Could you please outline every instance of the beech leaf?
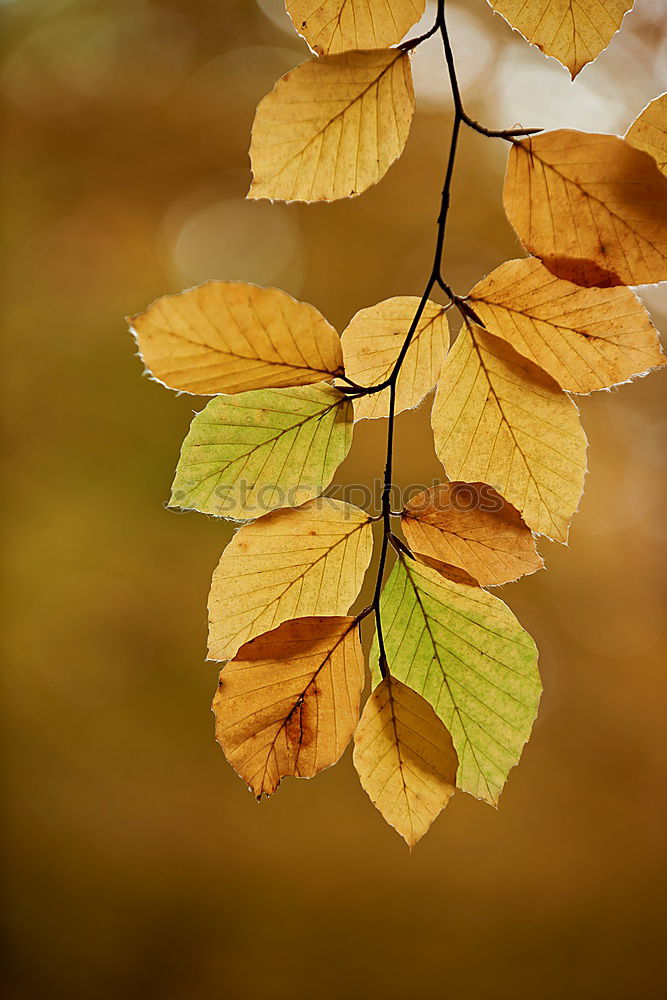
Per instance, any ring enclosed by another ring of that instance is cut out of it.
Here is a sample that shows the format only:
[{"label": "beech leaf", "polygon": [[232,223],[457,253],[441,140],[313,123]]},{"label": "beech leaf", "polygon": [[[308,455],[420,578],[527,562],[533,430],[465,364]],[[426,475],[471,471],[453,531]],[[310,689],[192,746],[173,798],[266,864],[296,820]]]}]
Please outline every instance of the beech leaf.
[{"label": "beech leaf", "polygon": [[276,510],[241,528],[226,548],[214,573],[209,600],[209,655],[212,660],[230,659],[242,644],[290,619],[309,616],[346,614],[359,593],[372,554],[373,537],[371,516],[354,505],[321,496],[295,509]]},{"label": "beech leaf", "polygon": [[353,435],[353,407],[345,396],[331,385],[321,383],[293,389],[268,389],[231,396],[217,396],[195,417],[183,444],[172,490],[170,505],[240,520],[251,520],[275,508],[296,506],[321,494],[348,453]]},{"label": "beech leaf", "polygon": [[424,13],[426,0],[286,0],[286,7],[297,31],[306,39],[313,50],[319,53],[333,53],[358,49],[380,48],[398,43]]},{"label": "beech leaf", "polygon": [[413,497],[406,505],[402,513],[402,527],[412,552],[419,557],[426,557],[431,565],[451,578],[451,567],[461,569],[482,586],[501,585],[543,568],[543,562],[536,549],[534,537],[515,508],[489,486],[481,483],[459,483],[440,484]]},{"label": "beech leaf", "polygon": [[490,332],[506,340],[518,352],[548,372],[563,389],[578,393],[585,393],[613,386],[665,363],[657,333],[645,308],[635,293],[626,287],[584,288],[554,276],[537,258],[525,258],[506,262],[492,272],[471,290],[469,300],[476,313]]},{"label": "beech leaf", "polygon": [[570,129],[543,133],[514,143],[510,154],[504,190],[504,201],[508,217],[527,251],[541,259],[553,274],[585,286],[635,285],[667,280],[667,177],[661,173],[654,159],[625,140],[611,135],[582,133]]},{"label": "beech leaf", "polygon": [[278,81],[273,91],[260,102],[253,127],[250,153],[254,178],[248,197],[288,201],[317,202],[356,196],[381,179],[403,150],[407,140],[414,112],[415,100],[409,56],[399,48],[367,51],[356,51],[321,57],[304,63]]},{"label": "beech leaf", "polygon": [[[415,297],[395,297],[358,312],[342,335],[343,352],[347,377],[361,386],[377,386],[390,375],[421,301]],[[407,352],[396,386],[396,413],[417,406],[436,383],[449,345],[449,329],[444,306],[428,301]],[[389,413],[389,389],[363,397],[355,401],[355,416],[356,420],[387,417]]]},{"label": "beech leaf", "polygon": [[463,328],[444,365],[432,413],[432,423],[437,454],[451,480],[487,482],[520,511],[528,527],[557,541],[567,542],[569,522],[579,506],[586,470],[586,439],[575,404],[546,373],[516,352],[508,343],[476,326]]},{"label": "beech leaf", "polygon": [[200,394],[236,393],[254,389],[293,386],[316,383],[342,374],[342,351],[338,333],[313,306],[295,300],[283,291],[239,282],[210,281],[187,291],[159,299],[131,321],[144,362],[154,376],[170,388]]},{"label": "beech leaf", "polygon": [[374,690],[364,708],[354,739],[354,764],[363,787],[384,818],[405,840],[411,849],[419,841],[454,794],[458,761],[451,737],[429,703],[418,694],[395,678],[387,677]]},{"label": "beech leaf", "polygon": [[626,139],[635,147],[646,152],[655,159],[659,168],[663,174],[667,173],[667,92],[648,104],[627,132]]},{"label": "beech leaf", "polygon": [[228,761],[258,797],[273,794],[284,776],[311,777],[338,760],[351,739],[359,719],[360,699],[365,677],[365,668],[356,619],[348,617],[306,617],[283,623],[276,629],[245,644],[221,673],[213,708],[216,719],[216,737]]},{"label": "beech leaf", "polygon": [[[495,806],[512,767],[517,764],[529,737],[539,704],[541,688],[535,643],[503,602],[486,591],[449,580],[433,569],[399,554],[380,601],[389,672],[428,700],[450,733],[459,759],[457,787]],[[373,664],[377,661],[377,638],[372,652]]]},{"label": "beech leaf", "polygon": [[586,64],[594,60],[609,44],[614,35],[620,28],[624,15],[633,8],[634,0],[488,0],[492,7],[515,29],[547,55],[554,57],[568,68],[573,80]]}]

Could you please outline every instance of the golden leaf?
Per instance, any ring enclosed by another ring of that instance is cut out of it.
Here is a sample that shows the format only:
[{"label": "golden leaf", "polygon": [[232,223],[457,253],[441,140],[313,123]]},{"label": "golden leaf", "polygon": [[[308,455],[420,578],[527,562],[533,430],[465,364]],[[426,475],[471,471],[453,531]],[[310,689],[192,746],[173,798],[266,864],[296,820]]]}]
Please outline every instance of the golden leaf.
[{"label": "golden leaf", "polygon": [[655,99],[645,108],[627,132],[626,139],[634,146],[646,152],[655,159],[661,171],[667,174],[667,93]]},{"label": "golden leaf", "polygon": [[[358,312],[343,333],[342,342],[347,376],[353,381],[364,386],[378,385],[390,375],[421,301],[415,297],[395,297]],[[449,331],[445,308],[429,300],[424,311],[407,353],[397,381],[395,413],[415,407],[435,385],[449,345]],[[389,413],[389,389],[355,400],[355,420],[387,417]]]},{"label": "golden leaf", "polygon": [[398,43],[423,14],[425,9],[425,0],[286,0],[286,7],[297,31],[306,39],[313,50],[319,53],[333,53],[358,49],[369,49],[380,48]]},{"label": "golden leaf", "polygon": [[483,483],[444,483],[426,490],[411,499],[402,513],[402,526],[411,549],[418,557],[427,556],[428,563],[450,576],[450,567],[462,569],[482,586],[500,585],[541,569],[544,564],[536,549],[534,537],[523,521],[517,510],[490,487]]},{"label": "golden leaf", "polygon": [[313,306],[297,301],[282,291],[239,282],[210,281],[184,292],[160,298],[130,321],[143,359],[153,376],[169,387],[186,392],[210,395],[221,393],[231,394],[256,389],[296,386],[320,382],[342,373],[342,352],[338,333]]},{"label": "golden leaf", "polygon": [[654,159],[625,140],[612,135],[592,134],[569,130],[559,130],[538,135],[513,144],[505,181],[504,198],[507,214],[525,248],[543,261],[552,273],[583,286],[607,286],[652,283],[667,279],[667,178],[660,172]]},{"label": "golden leaf", "polygon": [[515,29],[547,55],[555,57],[569,70],[573,80],[585,65],[595,59],[609,44],[613,36],[620,28],[624,16],[633,6],[634,0],[489,0],[490,4]]},{"label": "golden leaf", "polygon": [[411,848],[419,841],[454,794],[458,761],[451,737],[433,709],[424,698],[395,678],[387,677],[374,690],[364,708],[354,739],[354,764],[363,787],[384,818],[405,840]]},{"label": "golden leaf", "polygon": [[373,538],[371,516],[353,505],[329,498],[321,497],[296,508],[275,511],[241,528],[226,548],[214,573],[209,600],[209,655],[211,659],[224,660],[232,658],[242,644],[290,619],[309,616],[346,614],[359,593],[372,554]]},{"label": "golden leaf", "polygon": [[356,196],[379,180],[403,151],[414,113],[415,100],[409,56],[398,48],[370,51],[357,51],[318,58],[304,63],[278,81],[273,91],[260,102],[254,122],[250,152],[254,177],[248,198],[311,202]]},{"label": "golden leaf", "polygon": [[613,386],[665,363],[656,331],[646,310],[634,292],[623,286],[604,288],[585,288],[554,276],[536,257],[505,262],[475,286],[470,293],[469,300],[475,312],[490,332],[506,340],[521,354],[548,372],[563,389],[578,393],[585,393]]},{"label": "golden leaf", "polygon": [[285,622],[276,629],[245,644],[234,659],[222,671],[213,706],[216,719],[216,737],[227,759],[257,797],[273,794],[284,776],[311,777],[338,760],[352,737],[358,722],[365,667],[356,619],[348,617],[308,617]]},{"label": "golden leaf", "polygon": [[432,422],[437,453],[451,480],[487,482],[520,511],[526,523],[535,531],[562,542],[567,540],[569,522],[576,511],[582,494],[586,468],[586,437],[580,423],[577,407],[547,374],[517,353],[509,344],[476,326],[464,328],[445,361],[432,413]]}]

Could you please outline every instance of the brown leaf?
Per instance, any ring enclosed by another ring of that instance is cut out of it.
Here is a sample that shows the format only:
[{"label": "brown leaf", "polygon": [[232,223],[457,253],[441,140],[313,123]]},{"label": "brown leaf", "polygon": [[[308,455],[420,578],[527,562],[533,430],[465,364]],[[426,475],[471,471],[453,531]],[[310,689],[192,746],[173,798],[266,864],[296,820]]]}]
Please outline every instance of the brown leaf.
[{"label": "brown leaf", "polygon": [[560,130],[544,133],[514,143],[510,154],[504,191],[505,209],[526,250],[541,259],[553,274],[580,285],[605,287],[659,282],[667,278],[667,178],[661,173],[652,157],[616,136]]},{"label": "brown leaf", "polygon": [[627,132],[626,138],[633,146],[646,152],[655,159],[659,168],[663,173],[667,173],[667,92],[648,104]]},{"label": "brown leaf", "polygon": [[311,617],[287,621],[276,629],[245,644],[234,659],[222,670],[213,708],[216,719],[216,737],[227,759],[258,797],[273,794],[284,776],[311,777],[337,761],[351,739],[359,718],[361,692],[364,684],[364,662],[356,619],[349,617]]},{"label": "brown leaf", "polygon": [[624,16],[632,7],[635,0],[489,0],[491,6],[530,42],[535,45],[547,55],[554,57],[569,69],[573,79],[585,65],[595,59],[609,44],[613,36],[620,28]]},{"label": "brown leaf", "polygon": [[210,281],[182,293],[161,298],[131,320],[131,327],[137,338],[143,360],[153,375],[170,388],[205,395],[232,394],[255,389],[289,387],[321,382],[342,373],[342,350],[338,333],[313,306],[297,301],[282,291],[239,282]]},{"label": "brown leaf", "polygon": [[381,49],[370,51],[357,51],[322,57],[304,63],[278,81],[273,91],[260,102],[254,122],[250,152],[254,178],[248,197],[290,201],[317,202],[356,196],[381,179],[405,148],[414,112],[415,100],[409,56],[399,49]]},{"label": "brown leaf", "polygon": [[445,575],[450,579],[449,567],[455,567],[467,573],[482,586],[493,586],[506,583],[542,568],[543,562],[536,549],[534,538],[516,509],[485,483],[442,483],[417,495],[406,506],[402,515],[402,526],[412,551],[440,570],[440,564]]},{"label": "brown leaf", "polygon": [[549,376],[531,362],[517,354],[509,344],[475,325],[462,330],[444,365],[433,408],[432,423],[437,453],[450,479],[469,482],[486,481],[521,512],[526,523],[535,531],[563,543],[567,540],[569,522],[579,505],[586,469],[586,437],[580,423],[577,407]]},{"label": "brown leaf", "polygon": [[[420,302],[419,298],[403,296],[392,298],[358,312],[343,333],[342,342],[347,377],[364,387],[378,385],[390,375],[415,316]],[[417,406],[436,383],[449,345],[449,330],[445,308],[437,303],[428,301],[407,352],[396,385],[396,413]],[[355,400],[355,420],[387,417],[389,412],[389,389]]]},{"label": "brown leaf", "polygon": [[623,286],[607,288],[584,288],[556,277],[536,257],[505,262],[475,286],[470,293],[469,300],[476,313],[490,332],[505,339],[521,354],[548,372],[565,389],[579,394],[613,386],[665,363],[656,331],[646,310],[634,292]]},{"label": "brown leaf", "polygon": [[313,50],[319,53],[333,53],[358,49],[369,49],[380,48],[398,43],[424,13],[425,0],[286,0],[286,7],[297,31],[306,39]]},{"label": "brown leaf", "polygon": [[454,794],[458,762],[451,738],[444,725],[425,699],[395,678],[387,677],[375,689],[367,702],[355,734],[354,763],[363,787],[386,821],[413,847],[427,831]]}]

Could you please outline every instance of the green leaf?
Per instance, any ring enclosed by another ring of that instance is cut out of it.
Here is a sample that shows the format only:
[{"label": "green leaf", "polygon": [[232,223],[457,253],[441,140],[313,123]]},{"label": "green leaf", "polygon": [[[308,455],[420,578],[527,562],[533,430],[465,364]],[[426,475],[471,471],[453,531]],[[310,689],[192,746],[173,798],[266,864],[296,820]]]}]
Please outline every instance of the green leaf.
[{"label": "green leaf", "polygon": [[348,453],[353,435],[353,406],[340,391],[325,382],[300,388],[262,390],[214,398],[194,419],[183,445],[169,505],[239,520],[251,520],[277,508],[297,506],[321,494],[332,480],[336,470]]},{"label": "green leaf", "polygon": [[[391,674],[423,696],[430,703],[450,733],[459,759],[457,787],[496,806],[510,769],[518,763],[536,716],[541,693],[536,645],[504,603],[484,590],[450,581],[431,568],[400,555],[381,597],[381,612],[388,663]],[[375,682],[379,680],[377,637],[371,659]]]}]

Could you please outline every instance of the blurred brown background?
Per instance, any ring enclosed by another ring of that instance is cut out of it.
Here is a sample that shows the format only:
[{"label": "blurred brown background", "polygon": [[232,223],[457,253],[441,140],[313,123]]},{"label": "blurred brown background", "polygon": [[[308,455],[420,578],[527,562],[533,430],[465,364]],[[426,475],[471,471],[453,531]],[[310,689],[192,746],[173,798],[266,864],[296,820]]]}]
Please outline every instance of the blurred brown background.
[{"label": "blurred brown background", "polygon": [[[349,757],[311,782],[286,781],[274,800],[258,807],[213,742],[209,704],[216,682],[216,665],[204,663],[208,580],[231,528],[210,518],[163,509],[177,455],[197,399],[176,396],[144,378],[122,318],[157,297],[215,276],[276,284],[318,306],[341,329],[356,310],[391,295],[420,293],[431,260],[435,211],[451,117],[438,45],[414,56],[420,106],[408,150],[382,184],[354,202],[314,207],[246,203],[248,139],[255,105],[279,76],[308,55],[276,0],[5,0],[0,4],[5,55],[0,84],[4,124],[5,386],[2,394],[11,428],[6,460],[6,733],[9,752],[7,876],[4,915],[10,948],[8,997],[159,998],[444,997],[472,1000],[657,998],[664,995],[665,672],[666,434],[665,380],[660,375],[581,401],[591,446],[587,491],[567,548],[542,544],[550,570],[502,592],[539,643],[546,691],[537,730],[496,811],[460,795],[411,856],[359,788]],[[448,4],[468,109],[490,125],[569,126],[622,133],[650,98],[667,89],[667,17],[663,0],[639,0],[610,49],[571,86],[567,73],[513,34],[482,0]],[[448,279],[459,291],[520,250],[500,208],[506,145],[466,135],[458,167],[447,254]],[[404,484],[437,476],[424,408],[400,421],[397,468]],[[362,424],[341,481],[365,481],[381,468],[382,427]],[[657,324],[667,329],[667,295],[654,288],[645,296]]]}]

